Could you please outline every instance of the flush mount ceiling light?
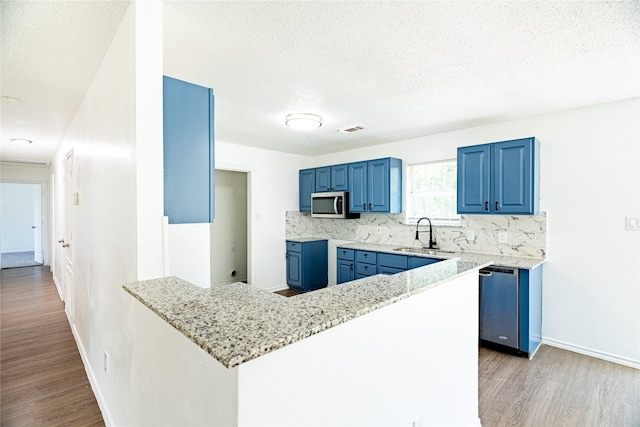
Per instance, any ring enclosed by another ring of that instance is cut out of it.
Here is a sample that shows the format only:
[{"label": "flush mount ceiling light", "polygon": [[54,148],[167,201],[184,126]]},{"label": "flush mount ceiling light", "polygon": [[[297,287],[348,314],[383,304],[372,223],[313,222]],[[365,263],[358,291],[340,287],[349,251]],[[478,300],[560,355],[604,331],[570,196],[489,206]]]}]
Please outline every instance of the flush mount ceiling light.
[{"label": "flush mount ceiling light", "polygon": [[15,144],[22,145],[27,145],[32,144],[33,141],[28,139],[20,138],[10,138],[10,142]]},{"label": "flush mount ceiling light", "polygon": [[318,115],[307,113],[294,113],[286,116],[285,121],[286,126],[295,129],[304,130],[308,130],[317,128],[322,125],[322,118]]}]

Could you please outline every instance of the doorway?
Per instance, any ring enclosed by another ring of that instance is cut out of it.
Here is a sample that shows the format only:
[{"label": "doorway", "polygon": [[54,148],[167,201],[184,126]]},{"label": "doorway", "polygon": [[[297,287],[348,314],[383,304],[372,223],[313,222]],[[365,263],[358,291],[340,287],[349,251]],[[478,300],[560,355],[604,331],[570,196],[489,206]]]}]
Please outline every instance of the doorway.
[{"label": "doorway", "polygon": [[43,184],[33,183],[1,182],[0,194],[1,220],[0,226],[1,269],[43,265],[44,259],[43,228],[44,224],[43,217]]},{"label": "doorway", "polygon": [[211,226],[211,286],[215,286],[235,282],[248,282],[248,214],[248,190],[249,178],[247,172],[222,170],[215,170],[215,219]]}]

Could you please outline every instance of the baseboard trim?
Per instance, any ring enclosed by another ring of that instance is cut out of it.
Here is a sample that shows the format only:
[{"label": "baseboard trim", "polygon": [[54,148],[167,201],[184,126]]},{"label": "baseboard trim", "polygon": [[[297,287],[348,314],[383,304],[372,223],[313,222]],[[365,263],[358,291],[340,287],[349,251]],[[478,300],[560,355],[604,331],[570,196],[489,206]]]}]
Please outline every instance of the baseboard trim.
[{"label": "baseboard trim", "polygon": [[98,386],[98,383],[88,359],[86,352],[77,332],[75,325],[69,322],[78,349],[89,381],[102,414],[106,427],[115,426],[107,407],[106,402]]},{"label": "baseboard trim", "polygon": [[52,273],[52,277],[57,290],[59,296],[62,301],[64,302],[64,298],[63,297],[61,288],[58,280],[54,273],[53,275]]},{"label": "baseboard trim", "polygon": [[637,369],[640,369],[640,361],[633,360],[608,353],[595,350],[580,346],[575,345],[561,341],[547,338],[543,338],[541,343],[551,346],[563,349],[588,356],[604,360],[626,366]]}]

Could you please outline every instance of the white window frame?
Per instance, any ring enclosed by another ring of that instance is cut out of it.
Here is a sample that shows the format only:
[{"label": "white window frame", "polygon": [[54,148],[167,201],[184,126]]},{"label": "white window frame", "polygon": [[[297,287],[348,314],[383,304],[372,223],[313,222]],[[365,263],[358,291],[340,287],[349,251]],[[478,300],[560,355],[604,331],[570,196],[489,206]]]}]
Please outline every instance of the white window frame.
[{"label": "white window frame", "polygon": [[[413,168],[418,166],[443,163],[458,162],[455,158],[451,159],[445,159],[441,160],[408,164],[406,168],[407,183],[406,192],[406,202],[407,206],[405,218],[405,224],[414,225],[416,224],[419,217],[413,217],[412,199],[413,179]],[[461,226],[461,219],[458,214],[458,218],[452,219],[431,219],[433,225],[457,226]]]}]

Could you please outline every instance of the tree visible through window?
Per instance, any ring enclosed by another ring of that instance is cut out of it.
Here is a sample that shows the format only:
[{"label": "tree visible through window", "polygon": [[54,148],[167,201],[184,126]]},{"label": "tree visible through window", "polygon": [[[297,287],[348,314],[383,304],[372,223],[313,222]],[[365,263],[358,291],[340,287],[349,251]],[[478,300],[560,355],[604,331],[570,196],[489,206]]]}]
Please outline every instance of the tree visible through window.
[{"label": "tree visible through window", "polygon": [[410,165],[408,166],[409,177],[408,218],[416,220],[421,217],[426,216],[433,220],[456,220],[460,218],[456,211],[456,199],[457,163],[455,159],[444,161]]}]

